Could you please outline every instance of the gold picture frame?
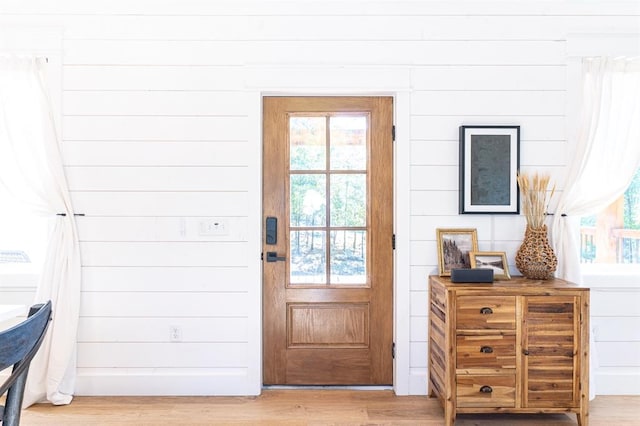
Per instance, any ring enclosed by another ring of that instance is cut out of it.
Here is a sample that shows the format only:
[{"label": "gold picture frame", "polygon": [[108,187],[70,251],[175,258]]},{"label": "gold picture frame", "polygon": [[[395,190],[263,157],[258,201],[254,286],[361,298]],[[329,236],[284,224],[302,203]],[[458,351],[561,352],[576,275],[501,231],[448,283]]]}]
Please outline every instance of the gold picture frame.
[{"label": "gold picture frame", "polygon": [[471,268],[488,269],[492,269],[494,272],[494,279],[510,279],[509,269],[505,252],[493,251],[488,251],[484,252],[478,251],[473,251],[469,253],[470,258]]},{"label": "gold picture frame", "polygon": [[455,268],[470,269],[471,265],[469,255],[470,252],[478,251],[477,232],[476,228],[436,228],[439,276],[451,276],[451,269]]}]

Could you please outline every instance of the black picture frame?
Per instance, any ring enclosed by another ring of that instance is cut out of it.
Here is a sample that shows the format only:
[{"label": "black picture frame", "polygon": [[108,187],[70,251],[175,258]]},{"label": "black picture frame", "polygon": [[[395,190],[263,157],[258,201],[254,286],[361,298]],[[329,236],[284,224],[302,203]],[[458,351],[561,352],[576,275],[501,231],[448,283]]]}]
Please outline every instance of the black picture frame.
[{"label": "black picture frame", "polygon": [[520,126],[488,125],[462,125],[459,129],[459,214],[520,214],[520,196],[517,183],[517,176],[520,165]]}]

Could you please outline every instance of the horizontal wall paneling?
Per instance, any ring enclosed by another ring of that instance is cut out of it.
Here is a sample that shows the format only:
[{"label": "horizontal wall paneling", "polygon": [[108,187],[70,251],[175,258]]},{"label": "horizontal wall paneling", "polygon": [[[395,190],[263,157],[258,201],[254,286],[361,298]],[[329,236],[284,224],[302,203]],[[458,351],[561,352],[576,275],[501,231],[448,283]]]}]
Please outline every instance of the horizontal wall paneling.
[{"label": "horizontal wall paneling", "polygon": [[182,140],[217,141],[247,141],[247,118],[242,116],[225,117],[213,116],[64,116],[63,121],[63,135],[65,140],[167,140],[171,141]]},{"label": "horizontal wall paneling", "polygon": [[246,192],[206,192],[202,193],[194,192],[113,192],[73,191],[71,196],[75,211],[90,216],[203,216],[207,217],[216,216],[242,216],[246,215],[248,201]]},{"label": "horizontal wall paneling", "polygon": [[[241,217],[94,217],[87,216],[77,221],[80,241],[139,241],[143,242],[196,241],[247,241],[247,217]],[[224,229],[219,235],[211,234],[208,230],[209,225],[216,222],[220,223]]]},{"label": "horizontal wall paneling", "polygon": [[210,167],[204,166],[192,167],[137,167],[133,166],[125,167],[94,167],[75,166],[67,167],[65,171],[70,191],[165,191],[169,192],[180,191],[197,191],[201,192],[222,191],[234,192],[247,190],[247,167]]},{"label": "horizontal wall paneling", "polygon": [[231,167],[248,166],[247,158],[244,154],[250,148],[247,141],[129,141],[124,140],[118,141],[111,140],[103,141],[81,141],[65,141],[63,147],[65,166],[72,166],[214,166]]},{"label": "horizontal wall paneling", "polygon": [[[120,90],[116,91],[79,91],[65,91],[63,98],[65,105],[65,115],[101,115],[134,116],[138,115],[165,116],[242,116],[247,114],[247,96],[244,92],[226,91],[187,91],[173,90],[153,91],[149,90],[127,91]],[[187,79],[191,77],[186,69],[181,78]]]},{"label": "horizontal wall paneling", "polygon": [[217,242],[204,241],[200,242],[81,242],[82,266],[247,266],[247,244],[243,242],[229,242],[223,241]]},{"label": "horizontal wall paneling", "polygon": [[133,343],[154,342],[168,342],[170,327],[176,326],[180,328],[182,342],[246,342],[248,338],[247,331],[247,318],[233,317],[207,317],[203,316],[198,318],[188,317],[164,317],[160,318],[118,317],[83,317],[78,332],[78,341],[85,343],[92,342],[96,343],[103,342],[129,342]]},{"label": "horizontal wall paneling", "polygon": [[[0,47],[10,27],[43,27],[62,34],[62,46],[47,45],[61,55],[62,139],[63,160],[75,211],[86,215],[77,218],[83,266],[78,382],[79,394],[257,394],[261,385],[260,323],[261,129],[260,95],[392,95],[405,101],[407,110],[397,109],[396,170],[406,170],[407,200],[396,209],[398,247],[406,248],[407,286],[397,298],[408,303],[397,308],[409,313],[397,343],[409,365],[397,365],[396,392],[426,394],[427,340],[426,330],[427,276],[437,270],[435,228],[477,228],[480,250],[505,250],[510,264],[524,234],[524,217],[517,215],[458,215],[458,130],[460,125],[521,125],[521,169],[550,172],[557,187],[551,211],[562,191],[571,145],[566,119],[575,103],[569,96],[569,34],[638,33],[639,6],[633,1],[388,1],[244,1],[66,0],[62,2],[7,0],[0,4]],[[606,358],[597,380],[612,383],[619,373],[638,367],[627,354],[638,349],[635,332],[621,330],[622,317],[635,324],[638,294],[630,290],[620,293],[592,292],[592,309],[599,353]],[[20,303],[32,294],[9,286],[0,298]],[[224,235],[202,234],[201,225],[224,220]],[[180,326],[183,342],[168,342],[170,326]],[[595,36],[599,46],[609,39]]]},{"label": "horizontal wall paneling", "polygon": [[[234,293],[192,292],[182,293],[178,291],[168,292],[155,292],[149,293],[128,291],[130,292],[83,292],[82,297],[81,316],[108,317],[172,318],[177,317],[200,318],[204,319],[210,317],[246,317],[246,293],[239,291]],[[128,303],[122,303],[125,299]]]},{"label": "horizontal wall paneling", "polygon": [[84,368],[108,366],[115,368],[134,368],[138,367],[159,368],[241,368],[246,366],[248,360],[246,348],[248,344],[235,342],[219,343],[193,343],[183,342],[161,343],[121,343],[117,342],[109,343],[103,342],[99,343],[78,343],[78,368]]},{"label": "horizontal wall paneling", "polygon": [[178,288],[182,293],[193,292],[247,292],[251,284],[247,268],[241,267],[219,267],[201,266],[197,267],[181,266],[164,266],[158,267],[135,266],[131,267],[117,266],[100,267],[92,266],[84,266],[82,270],[83,283],[82,287],[84,292],[138,292],[143,293],[166,292],[175,292]]}]

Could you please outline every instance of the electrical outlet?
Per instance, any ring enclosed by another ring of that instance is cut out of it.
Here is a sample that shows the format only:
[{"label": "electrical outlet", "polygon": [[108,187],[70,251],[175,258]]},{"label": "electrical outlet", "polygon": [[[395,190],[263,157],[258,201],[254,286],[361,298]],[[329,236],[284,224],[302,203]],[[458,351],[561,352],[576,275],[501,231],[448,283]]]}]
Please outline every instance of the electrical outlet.
[{"label": "electrical outlet", "polygon": [[180,327],[178,326],[172,325],[170,326],[169,327],[169,341],[174,342],[178,342],[182,341],[182,331]]}]

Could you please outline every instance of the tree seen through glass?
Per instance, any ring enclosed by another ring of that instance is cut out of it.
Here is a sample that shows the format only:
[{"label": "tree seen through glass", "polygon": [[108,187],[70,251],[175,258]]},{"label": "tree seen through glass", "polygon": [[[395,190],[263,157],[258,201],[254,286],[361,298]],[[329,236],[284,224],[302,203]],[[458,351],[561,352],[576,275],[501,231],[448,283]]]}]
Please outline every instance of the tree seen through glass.
[{"label": "tree seen through glass", "polygon": [[[620,199],[614,203],[622,202],[622,216],[619,227],[611,231],[611,239],[610,246],[615,248],[617,263],[640,263],[640,167],[636,172],[629,186]],[[584,263],[590,263],[596,261],[598,254],[598,249],[595,236],[598,231],[598,214],[581,217],[581,261]]]}]

